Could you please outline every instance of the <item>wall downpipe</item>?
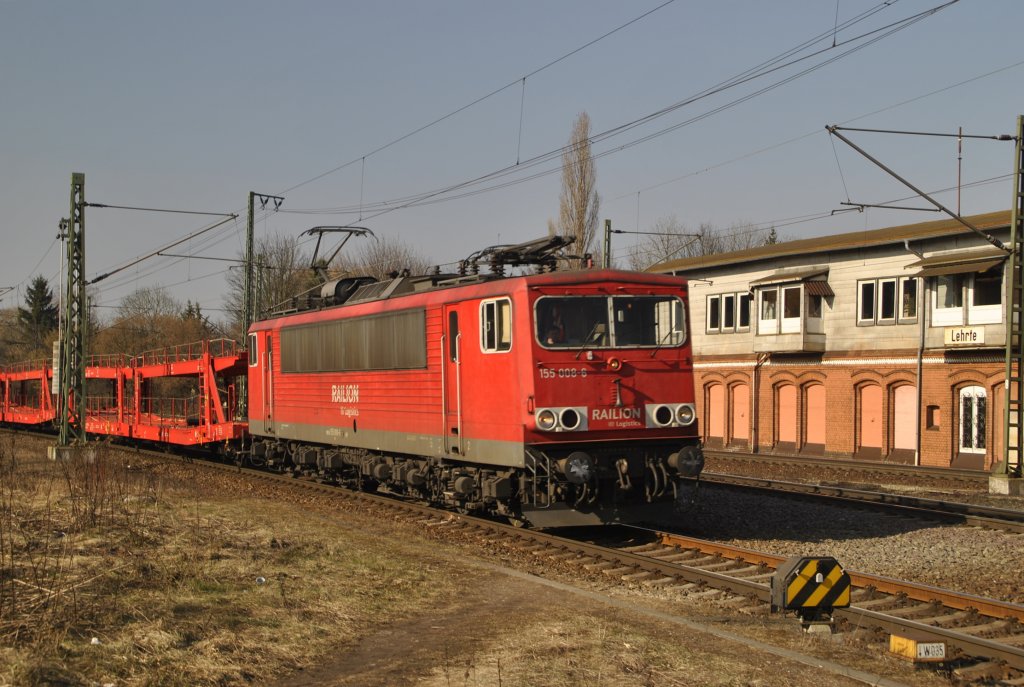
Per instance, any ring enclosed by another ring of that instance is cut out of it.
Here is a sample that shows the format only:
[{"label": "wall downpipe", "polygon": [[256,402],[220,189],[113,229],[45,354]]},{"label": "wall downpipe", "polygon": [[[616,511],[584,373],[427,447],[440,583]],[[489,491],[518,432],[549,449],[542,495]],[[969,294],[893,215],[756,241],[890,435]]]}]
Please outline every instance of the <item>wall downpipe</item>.
[{"label": "wall downpipe", "polygon": [[917,355],[916,386],[916,421],[917,425],[916,432],[916,442],[914,464],[919,467],[921,463],[922,435],[923,424],[922,420],[923,400],[923,355],[925,347],[925,324],[924,320],[926,309],[924,305],[926,299],[922,296],[925,289],[921,288],[918,297],[919,343]]},{"label": "wall downpipe", "polygon": [[[921,286],[917,291],[917,311],[919,327],[919,342],[917,354],[916,369],[916,437],[914,462],[915,466],[920,466],[921,460],[922,436],[923,423],[922,419],[923,401],[923,355],[925,348],[925,315],[927,311],[926,303],[928,299],[925,293],[924,281],[922,278]],[[904,249],[921,259],[925,258],[923,254],[910,246],[909,240],[904,239]]]}]

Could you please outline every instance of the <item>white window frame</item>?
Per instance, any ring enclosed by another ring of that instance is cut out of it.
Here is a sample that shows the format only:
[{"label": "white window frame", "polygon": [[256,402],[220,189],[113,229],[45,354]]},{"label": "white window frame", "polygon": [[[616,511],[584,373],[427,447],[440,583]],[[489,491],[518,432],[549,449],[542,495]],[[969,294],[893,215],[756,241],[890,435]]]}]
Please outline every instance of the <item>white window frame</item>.
[{"label": "white window frame", "polygon": [[[722,332],[722,297],[719,293],[718,295],[708,295],[706,302],[706,332],[710,334],[716,334]],[[717,325],[712,325],[712,313],[717,313],[718,321]]]},{"label": "white window frame", "polygon": [[[757,333],[760,335],[773,335],[778,333],[779,321],[779,310],[780,306],[779,299],[779,291],[777,287],[759,288],[757,291],[757,318],[758,326]],[[768,318],[763,317],[765,297],[768,293],[774,295],[774,304],[775,310],[772,317]]]},{"label": "white window frame", "polygon": [[[505,297],[480,301],[480,345],[482,353],[487,354],[508,353],[512,348],[513,331],[512,320],[512,306],[510,298]],[[507,309],[508,316],[507,321],[507,344],[503,344],[501,337],[502,309]],[[494,346],[488,344],[489,327],[494,327]]]},{"label": "white window frame", "polygon": [[[779,309],[780,321],[779,330],[781,334],[799,333],[802,331],[803,297],[804,296],[802,283],[786,285],[780,286],[779,293],[780,305]],[[796,316],[785,316],[787,295],[794,291],[797,293]]]},{"label": "white window frame", "polygon": [[[932,316],[931,325],[934,327],[957,326],[963,325],[965,316],[964,299],[964,274],[956,275],[942,275],[934,277],[931,292]],[[953,277],[961,281],[961,289],[960,306],[954,307],[943,307],[939,305],[939,281],[945,276]]]},{"label": "white window frame", "polygon": [[[873,279],[871,280],[861,280],[857,282],[857,300],[856,321],[858,326],[863,326],[874,325],[877,312],[877,296],[878,292],[877,281]],[[870,318],[862,317],[865,303],[870,304],[871,309]],[[870,299],[865,299],[864,294],[864,287],[870,284],[872,292]]]},{"label": "white window frame", "polygon": [[[745,332],[749,331],[750,308],[751,296],[750,292],[728,292],[706,296],[705,328],[706,334]],[[744,302],[747,309],[746,313],[747,325],[741,325],[742,312]],[[712,313],[717,306],[718,318],[717,326],[712,325]]]},{"label": "white window frame", "polygon": [[1001,323],[1003,319],[1003,289],[1004,285],[1001,278],[1000,283],[1000,299],[999,303],[987,305],[974,305],[974,298],[975,283],[978,273],[971,275],[967,285],[967,293],[964,300],[967,305],[967,321],[968,325]]},{"label": "white window frame", "polygon": [[[904,277],[899,279],[898,294],[897,311],[898,323],[903,324],[917,323],[917,319],[920,315],[921,301],[921,286],[919,278],[915,277]],[[915,306],[913,315],[905,315],[903,312],[903,304],[907,294],[906,286],[911,283],[915,283]]]},{"label": "white window frame", "polygon": [[[746,332],[750,330],[751,312],[751,305],[754,301],[752,294],[749,292],[742,292],[737,294],[737,299],[736,332]],[[745,315],[746,320],[746,324],[742,324]]]},{"label": "white window frame", "polygon": [[[891,325],[896,323],[899,310],[898,287],[898,280],[895,278],[881,278],[876,280],[876,286],[877,302],[875,310],[875,325]],[[883,315],[883,294],[888,284],[892,292],[892,312],[891,316],[887,317]]]},{"label": "white window frame", "polygon": [[[970,386],[961,389],[958,395],[958,429],[957,444],[961,453],[986,454],[987,414],[988,405],[986,388],[980,386]],[[964,444],[964,400],[969,397],[974,399],[971,410],[971,426],[976,430],[969,446]],[[978,437],[977,431],[979,414],[986,429],[980,435],[981,446],[976,445]],[[985,402],[983,404],[978,404],[979,399]],[[980,405],[984,406],[979,413]]]},{"label": "white window frame", "polygon": [[[857,280],[857,287],[856,322],[858,326],[864,326],[906,324],[912,324],[917,322],[921,312],[922,294],[922,285],[920,279],[916,277],[883,277],[875,279]],[[903,302],[907,294],[907,284],[915,284],[915,312],[914,316],[903,315]],[[887,286],[893,290],[893,310],[891,316],[883,317],[883,294]],[[872,294],[869,303],[865,298],[864,290],[866,286],[871,286]],[[864,308],[866,304],[871,307],[870,317],[864,317]]]},{"label": "white window frame", "polygon": [[[737,311],[736,307],[737,301],[737,294],[733,293],[721,294],[721,331],[726,332],[734,332],[736,329]],[[727,322],[731,319],[731,323]]]}]

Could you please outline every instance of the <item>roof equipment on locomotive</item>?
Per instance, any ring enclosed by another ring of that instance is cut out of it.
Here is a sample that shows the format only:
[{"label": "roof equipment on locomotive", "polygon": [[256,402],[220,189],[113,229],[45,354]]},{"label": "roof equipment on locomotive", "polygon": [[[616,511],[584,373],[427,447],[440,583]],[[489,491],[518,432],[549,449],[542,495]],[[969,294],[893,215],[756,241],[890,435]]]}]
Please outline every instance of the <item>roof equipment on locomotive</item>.
[{"label": "roof equipment on locomotive", "polygon": [[[249,422],[254,441],[249,460],[302,474],[413,496],[469,511],[480,511],[546,525],[626,519],[650,513],[654,503],[672,503],[681,479],[698,477],[703,465],[696,418],[687,319],[687,287],[682,278],[609,270],[551,272],[572,240],[556,236],[511,246],[496,246],[474,254],[460,264],[459,274],[399,275],[381,282],[355,277],[325,285],[315,310],[295,311],[255,323],[250,331]],[[505,276],[506,267],[535,267],[542,273]],[[558,318],[559,341],[544,337]],[[481,262],[491,270],[480,275]]]}]

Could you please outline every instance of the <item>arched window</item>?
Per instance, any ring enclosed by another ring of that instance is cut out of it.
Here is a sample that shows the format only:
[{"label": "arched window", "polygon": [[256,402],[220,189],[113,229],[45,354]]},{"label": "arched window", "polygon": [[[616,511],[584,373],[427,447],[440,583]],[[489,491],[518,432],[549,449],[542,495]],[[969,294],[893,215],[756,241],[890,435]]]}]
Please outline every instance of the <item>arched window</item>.
[{"label": "arched window", "polygon": [[960,390],[959,397],[959,450],[963,453],[985,453],[986,442],[987,396],[985,388],[978,386],[970,386]]},{"label": "arched window", "polygon": [[782,449],[795,450],[797,433],[797,398],[796,387],[791,384],[784,384],[777,387],[776,402],[777,430],[776,444]]},{"label": "arched window", "polygon": [[750,393],[748,384],[737,384],[731,388],[731,432],[730,443],[739,444],[745,444],[749,443],[750,429],[749,417],[750,405]]},{"label": "arched window", "polygon": [[859,409],[860,420],[859,424],[858,449],[859,453],[865,457],[881,457],[882,435],[883,401],[882,388],[874,383],[860,387],[859,396]]},{"label": "arched window", "polygon": [[892,413],[893,441],[892,450],[916,452],[917,446],[917,434],[918,428],[916,387],[912,385],[903,385],[893,389],[893,406]]},{"label": "arched window", "polygon": [[725,429],[725,386],[719,382],[707,386],[705,409],[705,421],[706,440],[709,444],[720,446],[724,445]]},{"label": "arched window", "polygon": [[804,437],[804,450],[810,453],[823,454],[826,440],[826,397],[824,384],[813,384],[806,387],[804,392],[805,414]]}]

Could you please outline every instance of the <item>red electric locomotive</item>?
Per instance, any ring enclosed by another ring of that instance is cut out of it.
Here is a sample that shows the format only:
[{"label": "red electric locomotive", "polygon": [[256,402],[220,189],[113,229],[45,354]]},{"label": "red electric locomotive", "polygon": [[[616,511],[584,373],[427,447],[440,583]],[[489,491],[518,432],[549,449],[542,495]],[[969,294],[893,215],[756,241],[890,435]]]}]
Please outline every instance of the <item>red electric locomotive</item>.
[{"label": "red electric locomotive", "polygon": [[540,526],[616,521],[650,515],[651,503],[672,503],[683,478],[698,478],[704,464],[695,412],[686,280],[675,277],[604,269],[516,276],[398,276],[391,280],[348,279],[325,283],[316,310],[290,313],[256,323],[249,331],[248,414],[252,461],[336,481],[413,496],[468,511],[484,512]]}]

